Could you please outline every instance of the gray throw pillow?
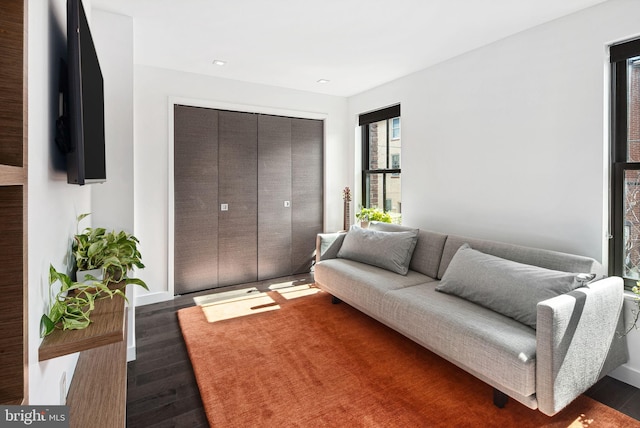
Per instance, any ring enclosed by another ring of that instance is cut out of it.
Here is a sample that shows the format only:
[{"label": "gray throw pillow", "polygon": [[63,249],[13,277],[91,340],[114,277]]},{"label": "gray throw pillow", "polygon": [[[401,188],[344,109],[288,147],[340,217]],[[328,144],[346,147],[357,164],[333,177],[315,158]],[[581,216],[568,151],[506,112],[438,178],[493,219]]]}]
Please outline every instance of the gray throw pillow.
[{"label": "gray throw pillow", "polygon": [[552,270],[507,260],[472,249],[468,244],[464,244],[456,252],[436,290],[457,296],[473,302],[517,320],[536,329],[537,303],[570,291],[584,284],[580,274]]},{"label": "gray throw pillow", "polygon": [[407,274],[412,255],[416,245],[418,234],[418,230],[398,232],[387,232],[364,229],[354,225],[348,231],[337,255],[338,257],[352,260],[372,265],[403,275]]}]

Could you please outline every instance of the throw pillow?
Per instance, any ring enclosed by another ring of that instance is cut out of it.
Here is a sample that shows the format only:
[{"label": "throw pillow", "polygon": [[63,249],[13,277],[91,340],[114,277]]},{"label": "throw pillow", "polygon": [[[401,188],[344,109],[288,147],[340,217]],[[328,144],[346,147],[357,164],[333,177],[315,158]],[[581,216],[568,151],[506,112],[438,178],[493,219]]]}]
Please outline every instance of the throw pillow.
[{"label": "throw pillow", "polygon": [[461,297],[524,323],[536,329],[537,303],[570,291],[584,284],[584,279],[578,274],[552,270],[507,260],[472,249],[468,244],[464,244],[456,252],[436,290]]},{"label": "throw pillow", "polygon": [[403,275],[407,274],[412,255],[416,245],[418,234],[418,230],[398,232],[387,232],[364,229],[354,225],[348,231],[337,255],[338,257],[352,260],[372,265]]}]

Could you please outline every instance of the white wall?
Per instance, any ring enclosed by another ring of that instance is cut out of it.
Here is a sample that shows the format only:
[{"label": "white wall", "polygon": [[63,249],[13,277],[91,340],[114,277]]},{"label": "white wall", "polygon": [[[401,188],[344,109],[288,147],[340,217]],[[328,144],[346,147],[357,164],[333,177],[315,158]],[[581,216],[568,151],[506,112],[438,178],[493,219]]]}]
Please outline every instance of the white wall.
[{"label": "white wall", "polygon": [[90,211],[91,190],[89,186],[82,187],[67,184],[64,159],[57,151],[54,141],[55,120],[58,115],[58,87],[59,59],[66,56],[66,2],[54,0],[29,0],[28,5],[28,200],[28,339],[29,404],[60,404],[64,398],[60,392],[61,377],[66,376],[67,389],[74,371],[78,353],[42,362],[38,362],[38,349],[40,344],[39,329],[41,315],[47,311],[49,299],[48,270],[50,262],[59,271],[69,271],[71,261],[68,257],[71,238],[75,231],[75,219],[78,214]]},{"label": "white wall", "polygon": [[109,229],[122,230],[132,233],[134,226],[133,157],[133,18],[94,9],[92,14],[91,29],[103,75],[105,96],[105,139],[107,163],[107,182],[92,186],[93,223]]},{"label": "white wall", "polygon": [[220,103],[244,107],[255,106],[257,111],[263,109],[318,113],[325,116],[325,230],[339,230],[342,226],[342,189],[349,184],[348,179],[351,166],[347,161],[345,148],[350,140],[346,125],[346,113],[347,103],[345,98],[314,94],[298,91],[143,66],[134,66],[134,159],[135,227],[136,235],[141,241],[141,248],[146,268],[138,274],[150,287],[151,293],[139,292],[136,301],[136,305],[151,303],[172,298],[168,275],[169,185],[168,166],[169,162],[170,100],[177,98],[193,100],[196,105]]},{"label": "white wall", "polygon": [[[94,9],[92,15],[91,28],[104,80],[105,102],[105,141],[107,176],[106,183],[92,185],[92,196],[91,200],[93,224],[112,230],[123,230],[129,233],[134,233],[133,141],[133,18]],[[138,286],[129,286],[127,290],[127,297],[131,303],[128,310],[128,344],[127,348],[128,360],[135,360],[135,311],[133,303]]]},{"label": "white wall", "polygon": [[[605,3],[521,33],[438,65],[350,98],[349,113],[352,130],[359,113],[398,102],[402,105],[402,142],[403,224],[434,230],[517,243],[590,256],[606,263],[607,205],[606,182],[607,171],[608,123],[608,45],[640,34],[640,2],[629,0],[612,0]],[[632,345],[632,352],[640,355],[640,346]],[[635,362],[628,370],[638,371],[640,364]],[[357,161],[355,144],[350,157]]]}]

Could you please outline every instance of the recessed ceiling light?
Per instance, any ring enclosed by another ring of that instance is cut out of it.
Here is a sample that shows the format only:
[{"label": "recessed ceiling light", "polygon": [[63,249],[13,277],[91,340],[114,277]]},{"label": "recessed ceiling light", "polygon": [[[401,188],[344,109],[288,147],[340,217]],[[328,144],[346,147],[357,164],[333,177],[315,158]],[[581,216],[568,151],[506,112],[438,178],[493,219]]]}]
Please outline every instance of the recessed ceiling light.
[{"label": "recessed ceiling light", "polygon": [[321,79],[317,80],[317,83],[322,84],[326,84],[330,82],[330,80],[326,79]]},{"label": "recessed ceiling light", "polygon": [[226,65],[226,61],[217,59],[216,59],[211,62],[215,65],[219,66],[223,66]]}]

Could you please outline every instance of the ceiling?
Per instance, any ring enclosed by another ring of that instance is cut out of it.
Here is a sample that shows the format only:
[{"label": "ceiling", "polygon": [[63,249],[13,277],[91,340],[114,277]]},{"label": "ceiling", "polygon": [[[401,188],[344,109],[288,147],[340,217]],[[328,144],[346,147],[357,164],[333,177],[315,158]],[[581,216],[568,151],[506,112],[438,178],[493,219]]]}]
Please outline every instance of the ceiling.
[{"label": "ceiling", "polygon": [[[338,96],[350,96],[428,67],[524,30],[605,1],[601,0],[321,0],[90,0],[93,8],[134,17],[134,63]],[[226,61],[225,66],[213,65],[214,58]],[[321,79],[328,79],[328,84],[317,83]]]}]

